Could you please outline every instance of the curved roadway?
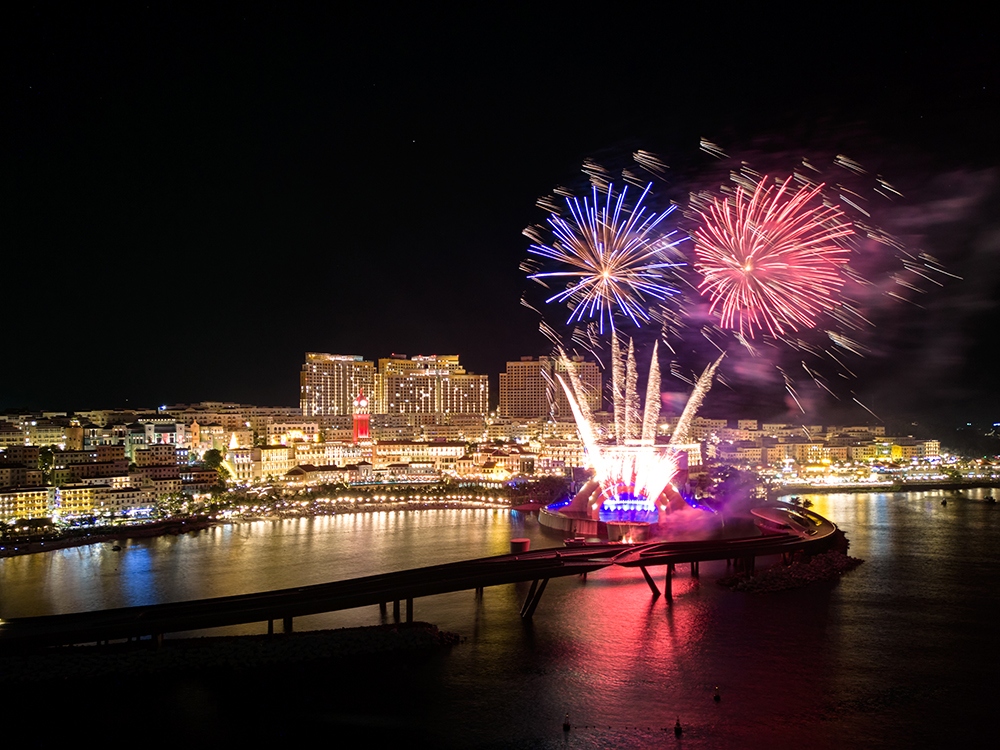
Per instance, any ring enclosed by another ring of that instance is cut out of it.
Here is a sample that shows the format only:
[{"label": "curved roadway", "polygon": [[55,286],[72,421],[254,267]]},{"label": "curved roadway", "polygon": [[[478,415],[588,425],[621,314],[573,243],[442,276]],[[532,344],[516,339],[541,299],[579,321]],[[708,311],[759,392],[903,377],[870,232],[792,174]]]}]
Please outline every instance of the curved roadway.
[{"label": "curved roadway", "polygon": [[549,578],[589,573],[608,566],[641,567],[649,583],[647,567],[708,560],[739,559],[827,547],[837,526],[816,514],[790,505],[774,504],[762,520],[776,532],[761,536],[698,542],[656,542],[623,548],[621,544],[589,545],[577,548],[556,548],[470,560],[308,586],[234,596],[75,613],[0,620],[0,648],[5,649],[69,644],[132,638],[274,620],[289,621],[295,617],[413,599],[419,597],[526,581],[534,581],[521,615],[530,618]]}]

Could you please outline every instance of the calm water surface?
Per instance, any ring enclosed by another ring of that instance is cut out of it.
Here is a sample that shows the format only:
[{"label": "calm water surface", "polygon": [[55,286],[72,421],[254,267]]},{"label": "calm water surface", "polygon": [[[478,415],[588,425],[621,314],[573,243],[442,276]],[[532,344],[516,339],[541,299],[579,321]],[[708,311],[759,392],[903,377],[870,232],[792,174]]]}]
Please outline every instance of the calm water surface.
[{"label": "calm water surface", "polygon": [[[350,726],[412,746],[550,748],[668,747],[711,748],[995,746],[985,731],[992,727],[998,654],[994,604],[1000,584],[1000,507],[983,502],[989,491],[813,495],[814,509],[842,526],[851,542],[850,553],[867,562],[837,582],[778,594],[746,595],[723,590],[714,581],[726,573],[725,563],[703,563],[700,579],[691,579],[685,566],[675,579],[673,604],[653,599],[637,571],[613,570],[551,581],[531,624],[517,617],[528,584],[489,588],[479,603],[470,591],[416,600],[416,616],[466,637],[450,651],[394,667],[374,665],[372,674],[331,674],[327,682],[260,686],[251,679],[224,692],[191,681],[158,693],[158,712],[222,737],[235,712],[266,693],[266,708],[241,720],[260,723],[262,737],[282,738],[280,725],[333,733]],[[237,524],[181,536],[127,541],[119,554],[102,544],[0,560],[0,618],[227,595],[308,584],[507,552],[511,537],[529,537],[533,548],[560,545],[530,518],[499,510],[445,510],[351,515]],[[377,607],[297,619],[296,629],[378,624]],[[687,729],[680,741],[668,730],[679,716]],[[561,721],[568,711],[574,729],[564,734]],[[358,684],[358,694],[343,691],[343,684]],[[261,624],[237,632],[263,632]],[[723,701],[711,700],[716,685]]]}]

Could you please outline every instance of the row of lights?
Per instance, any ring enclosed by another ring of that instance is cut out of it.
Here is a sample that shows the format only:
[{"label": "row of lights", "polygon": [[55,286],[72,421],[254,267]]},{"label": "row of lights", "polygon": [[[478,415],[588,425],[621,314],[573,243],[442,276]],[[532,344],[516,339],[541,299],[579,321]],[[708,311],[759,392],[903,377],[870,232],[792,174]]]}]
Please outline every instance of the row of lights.
[{"label": "row of lights", "polygon": [[319,498],[318,502],[333,503],[369,504],[375,502],[433,502],[437,501],[468,502],[485,502],[492,503],[504,501],[501,497],[465,495],[452,495],[421,495],[395,496],[377,495],[353,497],[349,496],[338,496],[334,498]]}]

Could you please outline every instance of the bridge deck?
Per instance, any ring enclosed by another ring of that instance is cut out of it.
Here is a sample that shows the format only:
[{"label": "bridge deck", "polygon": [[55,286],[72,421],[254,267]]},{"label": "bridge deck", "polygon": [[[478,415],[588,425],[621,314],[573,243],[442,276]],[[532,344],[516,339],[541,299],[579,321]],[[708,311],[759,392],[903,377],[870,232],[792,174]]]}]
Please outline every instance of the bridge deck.
[{"label": "bridge deck", "polygon": [[[793,527],[789,533],[700,542],[666,542],[628,546],[609,544],[536,550],[523,553],[482,558],[301,587],[215,598],[54,615],[0,620],[0,649],[47,646],[131,638],[275,620],[413,599],[419,597],[527,581],[535,581],[521,614],[530,618],[548,579],[592,572],[611,565],[643,568],[680,563],[745,558],[826,547],[837,526],[815,514],[807,516],[816,531],[806,536]],[[795,518],[801,519],[801,509],[794,510]]]},{"label": "bridge deck", "polygon": [[300,587],[224,597],[64,614],[0,620],[0,648],[13,645],[56,645],[128,638],[273,620],[374,605],[387,602],[496,585],[587,573],[610,565],[612,556],[621,551],[621,545],[603,545],[575,549],[561,548],[484,558]]}]

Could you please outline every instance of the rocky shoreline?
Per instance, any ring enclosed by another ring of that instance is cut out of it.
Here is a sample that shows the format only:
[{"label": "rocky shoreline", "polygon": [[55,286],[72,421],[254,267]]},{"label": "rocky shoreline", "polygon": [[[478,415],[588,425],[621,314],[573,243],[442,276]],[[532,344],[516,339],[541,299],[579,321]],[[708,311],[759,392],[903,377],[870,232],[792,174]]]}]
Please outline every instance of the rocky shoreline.
[{"label": "rocky shoreline", "polygon": [[813,583],[834,580],[860,565],[864,560],[851,557],[843,552],[832,550],[827,552],[813,556],[807,560],[795,559],[790,564],[779,563],[751,575],[744,573],[735,574],[718,579],[719,584],[732,590],[749,593],[769,593],[803,587]]},{"label": "rocky shoreline", "polygon": [[253,670],[276,668],[314,667],[317,663],[374,658],[379,656],[427,653],[449,648],[462,640],[457,634],[440,630],[432,623],[414,622],[331,630],[309,631],[276,635],[217,636],[194,638],[165,639],[158,649],[152,641],[53,648],[0,657],[0,665],[6,685],[73,680],[112,678],[124,675],[132,677],[166,677],[197,672],[223,674],[229,677]]}]

